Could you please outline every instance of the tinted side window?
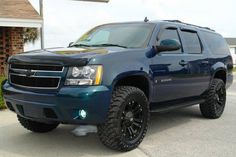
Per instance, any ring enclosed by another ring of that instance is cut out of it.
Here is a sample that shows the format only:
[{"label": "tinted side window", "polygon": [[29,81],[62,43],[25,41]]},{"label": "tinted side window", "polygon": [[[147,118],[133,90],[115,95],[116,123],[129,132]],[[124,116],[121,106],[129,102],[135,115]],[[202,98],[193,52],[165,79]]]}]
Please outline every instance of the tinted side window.
[{"label": "tinted side window", "polygon": [[199,38],[197,33],[196,32],[182,31],[181,32],[182,35],[181,38],[183,45],[184,52],[196,54],[200,54],[202,51],[202,50]]},{"label": "tinted side window", "polygon": [[229,53],[229,49],[228,45],[222,36],[218,34],[206,32],[203,32],[204,37],[207,44],[209,48],[213,54],[227,54]]},{"label": "tinted side window", "polygon": [[[163,31],[159,37],[158,44],[159,45],[162,40],[170,39],[174,39],[180,42],[181,44],[178,33],[176,29],[167,29],[163,30]],[[180,49],[176,51],[168,51],[162,53],[182,53],[181,49]]]}]

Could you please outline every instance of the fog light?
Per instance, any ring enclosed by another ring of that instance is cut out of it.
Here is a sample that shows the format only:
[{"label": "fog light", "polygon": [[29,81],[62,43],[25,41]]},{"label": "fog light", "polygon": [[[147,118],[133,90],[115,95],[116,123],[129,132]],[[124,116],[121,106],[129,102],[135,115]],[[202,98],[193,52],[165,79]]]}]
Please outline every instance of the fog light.
[{"label": "fog light", "polygon": [[84,110],[79,110],[79,115],[81,119],[85,119],[87,116],[87,112]]}]

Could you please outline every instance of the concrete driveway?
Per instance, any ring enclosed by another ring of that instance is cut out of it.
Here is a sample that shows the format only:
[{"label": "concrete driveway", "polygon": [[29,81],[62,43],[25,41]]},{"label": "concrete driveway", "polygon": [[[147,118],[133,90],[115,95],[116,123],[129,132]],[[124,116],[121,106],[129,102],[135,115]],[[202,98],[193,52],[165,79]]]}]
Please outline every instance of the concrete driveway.
[{"label": "concrete driveway", "polygon": [[52,132],[44,134],[35,134],[23,129],[17,121],[15,114],[8,111],[0,111],[0,157],[75,157],[110,156],[120,156],[143,157],[147,156],[160,157],[167,157],[171,156],[178,157],[212,157],[236,157],[236,84],[234,84],[228,91],[227,107],[222,117],[217,120],[212,120],[204,119],[201,115],[198,106],[199,105],[166,113],[158,114],[152,114],[148,132],[144,140],[137,150],[126,153],[122,153],[110,150],[103,146],[100,142],[96,134],[91,134],[85,137],[75,137],[70,131],[75,128],[75,126],[65,125],[60,125],[59,128]]}]

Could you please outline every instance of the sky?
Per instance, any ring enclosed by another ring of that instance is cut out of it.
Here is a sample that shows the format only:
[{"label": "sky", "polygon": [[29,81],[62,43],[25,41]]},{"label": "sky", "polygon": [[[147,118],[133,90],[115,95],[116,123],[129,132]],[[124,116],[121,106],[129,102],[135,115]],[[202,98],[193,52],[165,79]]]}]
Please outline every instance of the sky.
[{"label": "sky", "polygon": [[[44,11],[45,33],[45,48],[54,47],[63,47],[68,46],[69,43],[74,41],[80,37],[84,33],[95,26],[106,23],[132,21],[143,21],[146,16],[147,16],[149,20],[175,20],[177,19],[181,21],[211,28],[215,30],[226,37],[236,37],[236,0],[157,0],[112,0],[108,3],[83,2],[74,0],[44,0]],[[29,44],[25,46],[25,51],[40,48],[40,44],[38,40],[35,44]],[[29,0],[34,7],[39,11],[39,0]]]}]

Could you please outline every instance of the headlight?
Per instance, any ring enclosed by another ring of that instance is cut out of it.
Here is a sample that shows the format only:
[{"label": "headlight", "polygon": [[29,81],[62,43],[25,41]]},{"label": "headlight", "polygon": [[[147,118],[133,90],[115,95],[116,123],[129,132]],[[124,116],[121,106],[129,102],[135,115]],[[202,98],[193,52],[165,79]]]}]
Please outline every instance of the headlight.
[{"label": "headlight", "polygon": [[102,77],[103,69],[101,65],[89,65],[91,66],[77,67],[70,67],[69,69],[65,83],[65,85],[100,85],[102,80]]}]

